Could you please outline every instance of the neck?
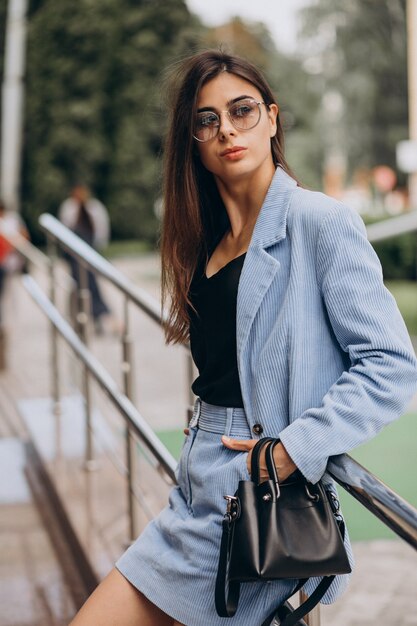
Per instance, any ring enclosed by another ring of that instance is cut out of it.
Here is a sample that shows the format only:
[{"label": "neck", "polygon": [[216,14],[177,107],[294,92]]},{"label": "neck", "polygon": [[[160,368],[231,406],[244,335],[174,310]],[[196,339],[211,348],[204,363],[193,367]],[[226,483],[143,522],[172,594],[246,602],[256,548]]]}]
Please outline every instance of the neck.
[{"label": "neck", "polygon": [[261,171],[255,172],[250,178],[239,179],[231,181],[227,181],[216,178],[216,182],[230,221],[230,229],[232,238],[239,238],[244,234],[252,231],[275,172],[275,167],[271,159],[270,166],[261,168]]}]

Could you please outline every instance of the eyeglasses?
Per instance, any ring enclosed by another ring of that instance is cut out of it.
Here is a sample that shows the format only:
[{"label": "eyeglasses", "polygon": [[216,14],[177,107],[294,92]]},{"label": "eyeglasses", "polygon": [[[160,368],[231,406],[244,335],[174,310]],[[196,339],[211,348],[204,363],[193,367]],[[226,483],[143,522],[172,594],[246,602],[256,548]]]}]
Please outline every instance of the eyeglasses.
[{"label": "eyeglasses", "polygon": [[[232,104],[227,110],[221,112],[226,113],[235,128],[239,130],[249,130],[255,127],[259,123],[261,115],[261,104],[266,104],[262,101],[256,101],[250,98],[245,98]],[[214,138],[218,135],[221,123],[219,114],[212,111],[202,111],[197,114],[194,128],[193,137],[200,142],[206,142]]]}]

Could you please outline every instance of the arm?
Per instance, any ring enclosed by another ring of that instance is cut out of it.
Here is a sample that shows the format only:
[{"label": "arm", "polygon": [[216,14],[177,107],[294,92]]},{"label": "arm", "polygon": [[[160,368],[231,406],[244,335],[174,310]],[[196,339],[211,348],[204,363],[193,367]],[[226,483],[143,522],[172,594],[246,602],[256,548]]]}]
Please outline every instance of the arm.
[{"label": "arm", "polygon": [[361,219],[346,207],[340,205],[333,208],[323,221],[317,243],[317,278],[332,329],[341,347],[349,356],[351,365],[330,388],[324,397],[321,406],[309,409],[281,432],[280,437],[290,457],[305,476],[312,482],[317,482],[325,471],[329,457],[346,452],[372,438],[382,427],[401,415],[415,388],[417,377],[416,359],[403,321],[393,298],[383,285],[381,268],[377,256],[366,238],[366,232]]}]

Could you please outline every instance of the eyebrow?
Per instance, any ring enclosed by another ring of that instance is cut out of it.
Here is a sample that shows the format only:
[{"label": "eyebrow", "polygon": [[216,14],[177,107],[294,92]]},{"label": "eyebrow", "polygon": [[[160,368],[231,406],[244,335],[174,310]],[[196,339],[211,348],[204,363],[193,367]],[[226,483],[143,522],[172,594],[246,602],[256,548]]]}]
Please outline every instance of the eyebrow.
[{"label": "eyebrow", "polygon": [[[249,95],[241,95],[228,101],[227,102],[226,104],[228,108],[233,104],[243,99],[249,99],[256,100],[255,96]],[[208,107],[203,107],[198,109],[197,112],[213,111],[214,112],[216,111],[216,107],[212,107],[206,106]]]}]

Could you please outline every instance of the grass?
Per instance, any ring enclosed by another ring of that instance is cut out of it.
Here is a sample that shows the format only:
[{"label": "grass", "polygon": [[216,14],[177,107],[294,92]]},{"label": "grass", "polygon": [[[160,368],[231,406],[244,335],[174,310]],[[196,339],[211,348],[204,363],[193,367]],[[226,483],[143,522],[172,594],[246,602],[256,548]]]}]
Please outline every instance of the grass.
[{"label": "grass", "polygon": [[174,457],[178,460],[181,452],[182,446],[184,439],[184,434],[183,429],[173,429],[167,430],[157,431],[156,434],[162,442],[168,449]]},{"label": "grass", "polygon": [[111,241],[105,249],[101,252],[105,258],[110,259],[118,257],[124,257],[128,256],[133,257],[148,252],[152,252],[155,248],[149,242],[140,240],[122,240],[120,241]]},{"label": "grass", "polygon": [[[352,452],[351,456],[384,482],[399,495],[417,508],[417,488],[416,484],[417,470],[417,413],[409,413],[386,428],[370,442],[361,446]],[[395,534],[369,512],[342,488],[339,488],[340,500],[349,531],[352,540],[364,540],[390,538],[394,538]],[[184,435],[182,430],[167,430],[156,433],[171,452],[175,458],[179,458]]]}]

